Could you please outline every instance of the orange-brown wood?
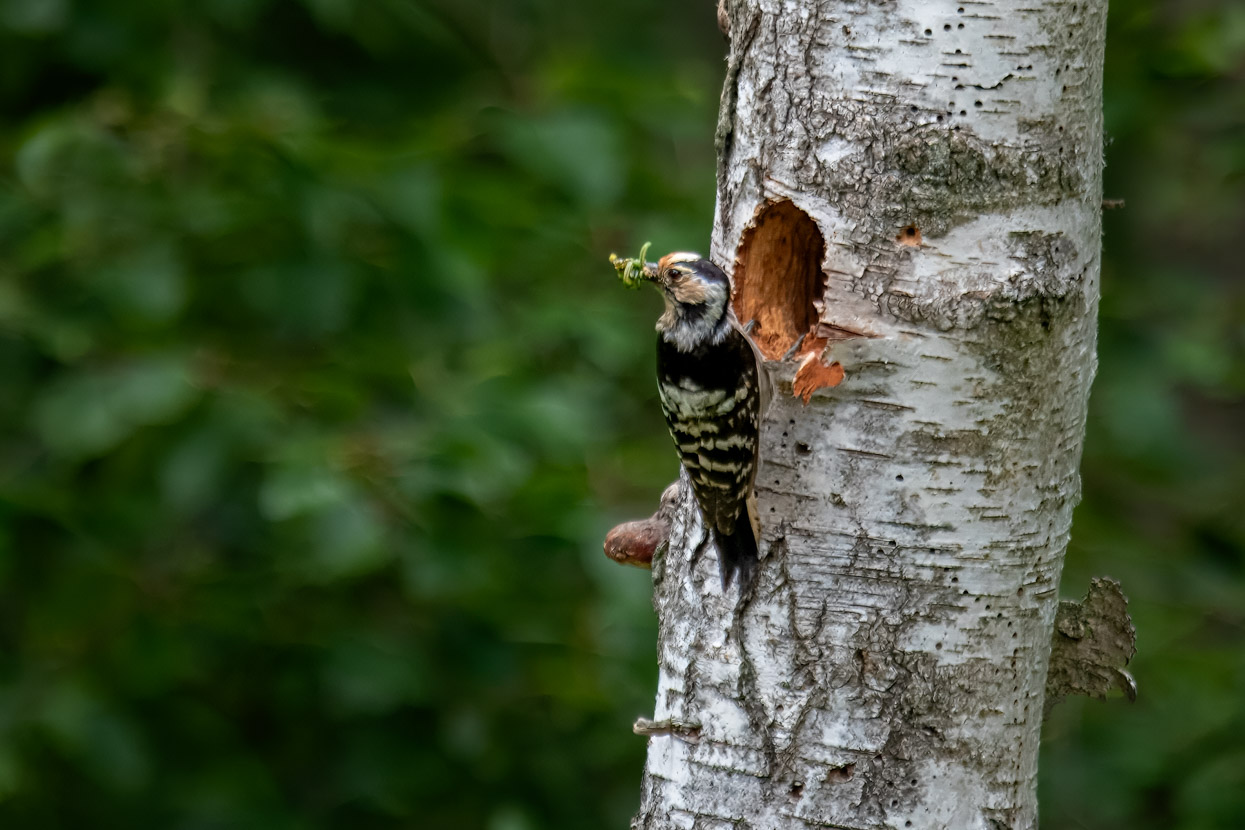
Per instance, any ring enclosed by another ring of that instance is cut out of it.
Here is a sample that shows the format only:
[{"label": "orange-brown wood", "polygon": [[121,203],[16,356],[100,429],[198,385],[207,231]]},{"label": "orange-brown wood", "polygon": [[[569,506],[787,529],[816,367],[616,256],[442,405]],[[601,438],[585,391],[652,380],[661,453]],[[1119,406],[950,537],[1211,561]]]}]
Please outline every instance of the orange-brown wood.
[{"label": "orange-brown wood", "polygon": [[756,320],[750,335],[768,360],[780,359],[801,335],[809,333],[817,322],[818,312],[814,304],[821,299],[825,285],[821,266],[825,251],[825,243],[815,222],[789,200],[767,204],[760,210],[752,226],[744,232],[735,266],[733,306],[741,324]]}]

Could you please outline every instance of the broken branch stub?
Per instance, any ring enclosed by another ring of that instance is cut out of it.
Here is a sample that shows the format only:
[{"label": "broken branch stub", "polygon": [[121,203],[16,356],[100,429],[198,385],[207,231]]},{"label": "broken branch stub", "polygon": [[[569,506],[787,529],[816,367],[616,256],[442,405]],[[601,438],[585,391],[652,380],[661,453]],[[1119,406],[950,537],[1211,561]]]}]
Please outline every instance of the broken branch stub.
[{"label": "broken branch stub", "polygon": [[625,522],[613,528],[606,536],[603,547],[605,555],[612,560],[619,563],[648,569],[652,568],[654,558],[660,555],[668,543],[671,515],[676,507],[679,493],[679,483],[676,481],[668,486],[662,495],[658,510],[647,519]]}]

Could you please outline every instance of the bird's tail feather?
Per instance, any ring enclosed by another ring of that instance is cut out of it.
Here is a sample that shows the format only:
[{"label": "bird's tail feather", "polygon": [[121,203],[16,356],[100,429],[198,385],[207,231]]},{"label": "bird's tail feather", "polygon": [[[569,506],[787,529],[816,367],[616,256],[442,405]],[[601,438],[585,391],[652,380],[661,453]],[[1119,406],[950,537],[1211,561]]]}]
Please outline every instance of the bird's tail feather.
[{"label": "bird's tail feather", "polygon": [[750,587],[754,577],[759,557],[757,541],[751,521],[747,510],[741,510],[732,533],[724,534],[716,530],[713,533],[715,546],[718,551],[722,588],[724,593],[730,585],[735,574],[738,573],[741,593],[746,591]]}]

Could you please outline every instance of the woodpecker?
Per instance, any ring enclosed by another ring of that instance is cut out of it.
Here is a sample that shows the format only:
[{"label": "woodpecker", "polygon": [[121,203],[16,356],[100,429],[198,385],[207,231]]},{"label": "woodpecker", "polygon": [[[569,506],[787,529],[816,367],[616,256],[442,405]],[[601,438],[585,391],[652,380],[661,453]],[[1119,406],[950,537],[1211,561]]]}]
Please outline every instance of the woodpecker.
[{"label": "woodpecker", "polygon": [[656,285],[665,299],[665,310],[657,322],[657,369],[659,396],[665,418],[718,556],[723,591],[738,573],[741,591],[750,586],[758,559],[758,528],[753,487],[758,462],[759,426],[769,394],[768,378],[756,347],[741,328],[730,306],[730,283],[722,269],[695,253],[673,252],[656,263],[645,263],[641,254],[639,277]]}]

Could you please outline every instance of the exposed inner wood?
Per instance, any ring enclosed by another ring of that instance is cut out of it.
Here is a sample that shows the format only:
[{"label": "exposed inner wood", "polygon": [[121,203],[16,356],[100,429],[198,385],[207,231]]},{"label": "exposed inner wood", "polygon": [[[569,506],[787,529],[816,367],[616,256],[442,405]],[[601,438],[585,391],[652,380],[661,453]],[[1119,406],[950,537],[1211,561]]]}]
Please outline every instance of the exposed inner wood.
[{"label": "exposed inner wood", "polygon": [[814,303],[821,299],[825,285],[821,267],[826,245],[816,223],[788,199],[765,205],[759,212],[752,226],[743,233],[734,274],[734,307],[741,324],[756,320],[751,335],[767,359],[774,360],[781,358],[801,335],[808,333],[819,317]]},{"label": "exposed inner wood", "polygon": [[909,225],[900,230],[895,239],[898,244],[902,246],[913,247],[919,247],[922,243],[922,234],[920,228],[914,225]]}]

